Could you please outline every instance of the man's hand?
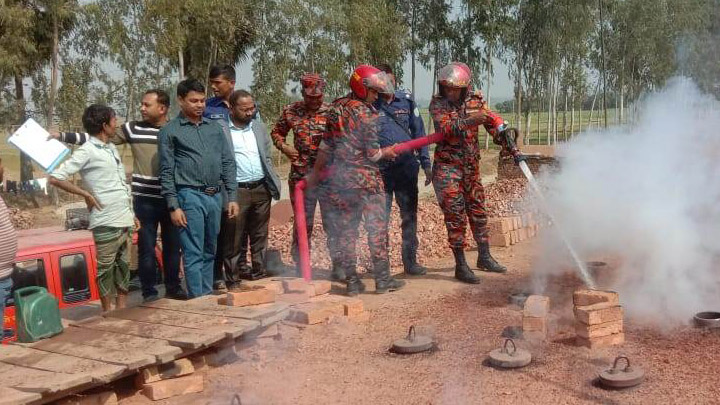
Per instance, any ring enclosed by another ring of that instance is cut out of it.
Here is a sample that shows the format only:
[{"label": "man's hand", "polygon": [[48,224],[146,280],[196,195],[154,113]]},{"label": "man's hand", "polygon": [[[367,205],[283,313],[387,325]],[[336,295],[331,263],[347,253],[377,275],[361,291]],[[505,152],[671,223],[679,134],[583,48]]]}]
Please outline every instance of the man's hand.
[{"label": "man's hand", "polygon": [[282,151],[292,162],[296,161],[299,157],[299,152],[292,146],[287,144],[283,144],[281,152]]},{"label": "man's hand", "polygon": [[468,115],[468,116],[463,119],[463,125],[468,128],[477,127],[484,123],[487,118],[486,114],[482,111],[478,111]]},{"label": "man's hand", "polygon": [[423,169],[425,176],[425,180],[424,185],[427,186],[432,183],[432,178],[433,174],[432,173],[432,169],[429,167]]},{"label": "man's hand", "polygon": [[56,139],[60,140],[60,132],[59,132],[56,130],[48,130],[49,134],[47,140]]},{"label": "man's hand", "polygon": [[229,202],[228,205],[228,218],[231,219],[236,218],[239,213],[239,205],[235,202]]},{"label": "man's hand", "polygon": [[394,144],[393,146],[389,146],[381,149],[382,157],[382,159],[387,160],[391,160],[395,159],[398,155],[395,151],[394,148]]},{"label": "man's hand", "polygon": [[134,224],[134,230],[137,231],[141,229],[141,224],[138,218],[136,217],[133,218]]},{"label": "man's hand", "polygon": [[84,197],[88,211],[92,211],[94,207],[95,208],[99,211],[103,208],[101,204],[96,200],[92,194],[88,193],[87,192],[84,196]]},{"label": "man's hand", "polygon": [[178,208],[176,209],[170,213],[171,221],[174,225],[178,227],[185,228],[187,227],[187,220],[185,215],[182,209]]}]

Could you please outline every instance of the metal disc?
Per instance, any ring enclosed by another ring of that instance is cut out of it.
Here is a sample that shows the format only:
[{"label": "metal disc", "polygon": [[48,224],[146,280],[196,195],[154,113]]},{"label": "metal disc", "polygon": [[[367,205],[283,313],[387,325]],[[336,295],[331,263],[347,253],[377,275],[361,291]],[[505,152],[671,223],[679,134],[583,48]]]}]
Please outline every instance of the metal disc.
[{"label": "metal disc", "polygon": [[493,350],[489,354],[489,360],[492,365],[503,368],[517,368],[527,366],[531,361],[531,355],[528,350],[517,348],[514,353],[510,354],[502,348]]},{"label": "metal disc", "polygon": [[427,336],[419,335],[414,335],[412,339],[405,338],[397,340],[392,344],[391,350],[392,352],[402,354],[410,354],[422,352],[429,350],[433,346],[433,342],[431,338]]},{"label": "metal disc", "polygon": [[623,388],[632,387],[638,385],[644,381],[645,373],[642,368],[634,366],[629,370],[618,370],[609,369],[600,373],[599,380],[605,386],[613,388]]}]

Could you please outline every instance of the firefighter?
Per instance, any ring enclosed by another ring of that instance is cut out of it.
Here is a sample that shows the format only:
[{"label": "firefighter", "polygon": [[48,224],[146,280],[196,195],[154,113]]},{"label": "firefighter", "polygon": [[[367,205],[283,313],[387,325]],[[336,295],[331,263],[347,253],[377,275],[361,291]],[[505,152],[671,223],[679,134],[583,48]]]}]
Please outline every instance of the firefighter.
[{"label": "firefighter", "polygon": [[478,247],[477,267],[482,271],[504,273],[508,270],[494,260],[489,251],[485,197],[479,170],[480,154],[478,132],[481,125],[492,135],[495,143],[501,144],[499,134],[505,122],[498,116],[490,111],[479,91],[473,91],[470,86],[471,74],[469,67],[463,63],[453,62],[438,71],[438,94],[433,97],[429,108],[436,130],[444,135],[443,141],[438,143],[435,151],[432,181],[439,204],[443,212],[448,234],[449,243],[455,258],[455,277],[462,282],[477,284],[480,280],[469,267],[466,261],[464,252],[465,242],[466,216],[469,221],[471,230]]},{"label": "firefighter", "polygon": [[382,159],[392,159],[397,156],[391,147],[381,148],[378,135],[378,113],[373,106],[379,94],[393,94],[393,86],[390,78],[378,69],[368,65],[359,65],[350,76],[351,93],[334,101],[328,115],[328,127],[320,145],[314,171],[308,178],[310,188],[318,184],[320,172],[330,171],[327,196],[333,208],[335,231],[344,237],[336,239],[336,254],[340,264],[346,275],[347,295],[354,296],[366,289],[356,273],[356,245],[360,220],[364,218],[376,286],[376,294],[401,289],[405,283],[391,277],[387,245],[387,229],[385,219],[385,196],[378,162]]},{"label": "firefighter", "polygon": [[[320,143],[327,124],[327,113],[331,105],[323,101],[323,91],[326,83],[320,75],[313,73],[306,73],[300,79],[302,99],[285,107],[271,134],[273,143],[277,149],[291,160],[291,168],[288,181],[291,203],[295,207],[295,199],[294,192],[296,184],[311,171],[315,163]],[[305,193],[305,207],[308,241],[310,241],[314,224],[314,216],[317,203],[320,202],[321,214],[323,220],[323,227],[327,235],[328,249],[333,257],[331,279],[339,281],[346,278],[334,255],[333,234],[331,228],[333,221],[328,218],[330,207],[325,198],[320,198],[325,188],[321,186],[314,189],[307,189]],[[299,263],[298,254],[297,229],[294,229],[291,252],[295,263]],[[292,129],[293,135],[293,144],[286,143],[287,135]]]}]

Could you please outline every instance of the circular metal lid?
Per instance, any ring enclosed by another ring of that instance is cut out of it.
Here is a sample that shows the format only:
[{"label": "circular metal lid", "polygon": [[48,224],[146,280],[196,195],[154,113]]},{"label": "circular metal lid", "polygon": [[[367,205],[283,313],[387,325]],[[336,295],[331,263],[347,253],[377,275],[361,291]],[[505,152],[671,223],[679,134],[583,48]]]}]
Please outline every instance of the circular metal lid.
[{"label": "circular metal lid", "polygon": [[416,334],[414,326],[410,326],[407,337],[402,339],[396,340],[393,344],[390,350],[395,353],[404,354],[412,354],[426,351],[432,348],[433,342],[430,337]]},{"label": "circular metal lid", "polygon": [[694,315],[694,321],[697,327],[701,327],[712,328],[716,328],[720,327],[720,312],[707,311],[705,312],[700,312]]},{"label": "circular metal lid", "polygon": [[[489,354],[489,361],[492,365],[503,368],[516,368],[523,367],[529,364],[532,358],[530,352],[523,349],[518,349],[512,339],[506,339],[502,348],[493,350]],[[508,350],[508,343],[512,344],[512,350]]]},{"label": "circular metal lid", "polygon": [[[638,385],[644,381],[645,373],[643,369],[636,366],[632,367],[627,356],[618,356],[615,360],[611,368],[600,373],[599,380],[602,385],[612,388],[626,388]],[[619,361],[623,359],[627,362],[624,368],[618,366]]]},{"label": "circular metal lid", "polygon": [[508,298],[508,302],[513,305],[516,305],[520,307],[523,307],[526,301],[530,294],[526,292],[517,292],[519,293],[514,293],[509,296]]}]

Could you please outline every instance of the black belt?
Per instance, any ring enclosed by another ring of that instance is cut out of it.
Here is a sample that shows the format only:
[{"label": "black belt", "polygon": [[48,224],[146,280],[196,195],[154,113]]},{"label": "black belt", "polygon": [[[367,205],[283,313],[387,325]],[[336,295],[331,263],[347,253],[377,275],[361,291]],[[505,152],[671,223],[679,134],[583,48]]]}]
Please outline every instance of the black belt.
[{"label": "black belt", "polygon": [[220,187],[216,186],[217,187],[201,186],[181,186],[178,188],[186,188],[195,190],[203,193],[209,196],[212,196],[220,192]]},{"label": "black belt", "polygon": [[263,179],[255,181],[249,182],[238,182],[238,188],[249,189],[255,188],[257,187],[265,184],[265,180],[263,177]]}]

